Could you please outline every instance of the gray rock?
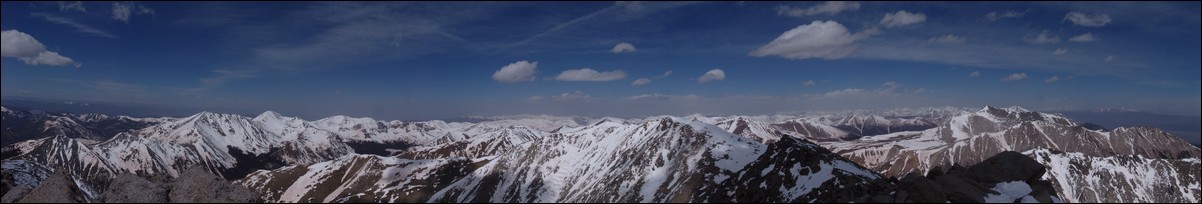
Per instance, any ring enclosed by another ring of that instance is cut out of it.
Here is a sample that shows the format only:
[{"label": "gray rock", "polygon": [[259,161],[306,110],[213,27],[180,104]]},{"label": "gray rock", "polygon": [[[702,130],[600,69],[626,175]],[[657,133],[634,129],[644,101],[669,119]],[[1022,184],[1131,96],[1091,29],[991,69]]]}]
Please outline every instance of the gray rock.
[{"label": "gray rock", "polygon": [[0,198],[0,203],[14,203],[22,198],[33,189],[20,186],[17,186],[10,189],[4,194],[2,198]]},{"label": "gray rock", "polygon": [[193,167],[181,172],[180,177],[171,184],[171,190],[168,197],[170,202],[177,203],[255,203],[262,202],[257,194],[244,187],[236,185],[200,167]]},{"label": "gray rock", "polygon": [[75,185],[71,178],[61,171],[56,171],[38,186],[31,190],[28,194],[18,201],[18,203],[78,203],[85,202],[86,200],[80,190]]},{"label": "gray rock", "polygon": [[133,174],[126,173],[117,176],[110,184],[108,190],[102,194],[103,201],[109,203],[164,203],[169,201],[167,195],[168,191],[165,184],[152,182],[146,179]]}]

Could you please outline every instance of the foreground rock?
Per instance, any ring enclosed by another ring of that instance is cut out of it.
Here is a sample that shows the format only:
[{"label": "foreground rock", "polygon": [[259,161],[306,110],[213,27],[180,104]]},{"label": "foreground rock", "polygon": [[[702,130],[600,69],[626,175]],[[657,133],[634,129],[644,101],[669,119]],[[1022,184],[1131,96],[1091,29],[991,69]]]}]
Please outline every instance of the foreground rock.
[{"label": "foreground rock", "polygon": [[[102,193],[88,192],[87,185],[79,185],[76,178],[59,171],[49,176],[36,187],[26,193],[17,194],[24,188],[20,186],[11,190],[5,197],[6,201],[20,197],[17,202],[24,203],[73,203],[94,202],[117,203],[258,203],[262,201],[257,194],[244,187],[235,185],[211,172],[199,167],[193,167],[182,172],[179,178],[170,178],[162,175],[153,177],[144,177],[133,174],[122,174],[109,181],[108,190]],[[90,198],[86,195],[100,195],[95,198]]]}]

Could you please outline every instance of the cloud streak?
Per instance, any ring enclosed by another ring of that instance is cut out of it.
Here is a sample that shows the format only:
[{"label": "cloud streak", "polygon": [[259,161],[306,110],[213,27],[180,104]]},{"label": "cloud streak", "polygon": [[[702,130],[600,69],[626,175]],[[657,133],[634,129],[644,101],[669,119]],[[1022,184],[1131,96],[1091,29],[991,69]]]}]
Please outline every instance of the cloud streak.
[{"label": "cloud streak", "polygon": [[823,14],[830,15],[834,15],[844,11],[857,10],[861,6],[859,2],[851,1],[828,1],[821,4],[809,7],[804,9],[785,5],[781,5],[776,8],[777,12],[777,15],[784,16],[800,17]]},{"label": "cloud streak", "polygon": [[32,13],[31,16],[41,17],[47,21],[63,25],[69,26],[76,29],[79,32],[87,33],[92,34],[103,37],[112,38],[118,38],[118,37],[108,32],[89,26],[78,23],[73,20],[63,17],[53,15],[45,13]]},{"label": "cloud streak", "polygon": [[1058,76],[1058,75],[1054,76],[1053,76],[1049,78],[1044,81],[1046,83],[1053,83],[1058,81],[1061,79]]},{"label": "cloud streak", "polygon": [[966,39],[963,37],[958,36],[950,34],[946,35],[937,37],[933,37],[928,40],[928,42],[941,43],[965,43]]},{"label": "cloud streak", "polygon": [[650,79],[646,78],[641,78],[634,80],[631,84],[631,85],[636,86],[642,86],[648,84],[652,82]]},{"label": "cloud streak", "polygon": [[1084,34],[1072,37],[1067,41],[1071,42],[1092,42],[1097,40],[1097,39],[1093,37],[1092,33],[1088,33]]},{"label": "cloud streak", "polygon": [[568,70],[562,72],[557,76],[552,79],[562,81],[592,81],[596,82],[603,81],[610,81],[622,79],[626,77],[625,71],[620,70],[611,71],[603,72],[599,72],[590,68],[584,68],[580,69]]},{"label": "cloud streak", "polygon": [[1079,12],[1074,11],[1067,14],[1064,18],[1065,20],[1070,21],[1074,24],[1079,26],[1092,27],[1101,27],[1106,25],[1111,22],[1111,18],[1106,14],[1087,14]]},{"label": "cloud streak", "polygon": [[921,13],[911,13],[903,10],[892,13],[888,13],[884,16],[880,22],[880,24],[886,27],[897,27],[919,23],[926,21],[926,15]]},{"label": "cloud streak", "polygon": [[1026,73],[1014,73],[1016,74],[1012,74],[1006,77],[1001,79],[1001,81],[1011,81],[1020,80],[1028,78],[1028,77]]}]

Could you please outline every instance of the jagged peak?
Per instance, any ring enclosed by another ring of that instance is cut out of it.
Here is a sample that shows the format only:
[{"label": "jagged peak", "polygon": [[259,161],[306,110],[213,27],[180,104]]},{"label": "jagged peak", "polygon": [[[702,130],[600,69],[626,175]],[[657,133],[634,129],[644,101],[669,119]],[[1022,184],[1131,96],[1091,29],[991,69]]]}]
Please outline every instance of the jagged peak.
[{"label": "jagged peak", "polygon": [[625,124],[625,120],[619,118],[609,117],[602,117],[594,123],[593,122],[593,126],[601,125],[605,123],[612,123],[621,124]]}]

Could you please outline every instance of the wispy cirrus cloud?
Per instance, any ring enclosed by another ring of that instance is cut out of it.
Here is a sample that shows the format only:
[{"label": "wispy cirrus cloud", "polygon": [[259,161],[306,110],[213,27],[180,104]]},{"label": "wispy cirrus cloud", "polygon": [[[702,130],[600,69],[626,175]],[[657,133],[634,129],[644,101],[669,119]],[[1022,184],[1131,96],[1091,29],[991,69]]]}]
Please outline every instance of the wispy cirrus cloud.
[{"label": "wispy cirrus cloud", "polygon": [[87,12],[87,10],[85,6],[84,8],[82,1],[59,1],[55,3],[57,3],[60,11],[72,11]]},{"label": "wispy cirrus cloud", "polygon": [[1088,33],[1080,35],[1069,38],[1068,42],[1092,42],[1098,40],[1091,34],[1093,33]]},{"label": "wispy cirrus cloud", "polygon": [[1009,75],[1008,76],[1001,79],[1001,81],[1011,81],[1020,80],[1028,78],[1027,74],[1025,73],[1017,73]]},{"label": "wispy cirrus cloud", "polygon": [[625,71],[619,70],[609,71],[603,72],[599,72],[590,68],[580,68],[582,69],[565,70],[552,79],[560,81],[610,81],[622,79],[626,77]]},{"label": "wispy cirrus cloud", "polygon": [[894,13],[888,13],[884,16],[880,22],[880,24],[886,27],[896,27],[914,24],[919,23],[926,21],[926,15],[922,13],[911,13],[904,10],[901,10]]},{"label": "wispy cirrus cloud", "polygon": [[640,86],[648,84],[652,82],[650,79],[646,78],[640,78],[633,81],[632,81],[631,85],[636,86]]},{"label": "wispy cirrus cloud", "polygon": [[776,8],[777,12],[777,15],[786,16],[799,17],[823,14],[830,15],[834,15],[844,11],[857,10],[861,6],[859,2],[851,1],[826,1],[826,2],[806,8],[802,8],[785,5],[781,5]]},{"label": "wispy cirrus cloud", "polygon": [[1011,10],[1007,10],[1005,11],[993,11],[986,14],[985,17],[986,19],[991,21],[995,21],[1007,18],[1019,18],[1024,16],[1029,10],[1021,11]]},{"label": "wispy cirrus cloud", "polygon": [[1063,18],[1067,21],[1071,21],[1075,25],[1090,27],[1101,27],[1106,25],[1111,22],[1111,18],[1106,14],[1088,14],[1074,11],[1069,13]]},{"label": "wispy cirrus cloud", "polygon": [[127,1],[128,2],[113,2],[111,9],[112,13],[112,18],[123,22],[128,23],[131,17],[136,14],[141,15],[145,14],[152,15],[156,14],[155,10],[147,7],[139,3]]},{"label": "wispy cirrus cloud", "polygon": [[59,24],[69,26],[76,29],[79,32],[87,33],[92,34],[103,37],[114,38],[118,38],[118,37],[106,31],[90,26],[79,23],[71,19],[46,13],[35,13],[37,12],[31,14],[31,16],[40,17],[48,21]]}]

